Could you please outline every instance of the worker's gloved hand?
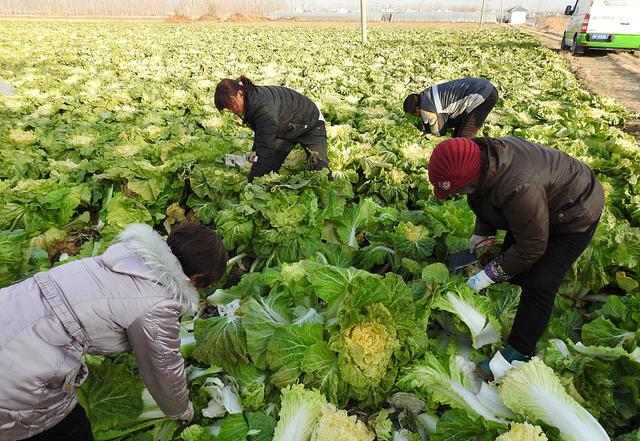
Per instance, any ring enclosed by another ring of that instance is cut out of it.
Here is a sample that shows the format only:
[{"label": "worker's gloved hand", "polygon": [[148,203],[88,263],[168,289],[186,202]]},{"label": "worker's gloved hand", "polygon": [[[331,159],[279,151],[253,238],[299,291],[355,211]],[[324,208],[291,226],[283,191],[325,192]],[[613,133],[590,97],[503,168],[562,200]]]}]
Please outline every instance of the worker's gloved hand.
[{"label": "worker's gloved hand", "polygon": [[184,413],[180,415],[177,419],[181,424],[186,425],[193,419],[194,413],[194,409],[193,404],[189,401],[187,409]]},{"label": "worker's gloved hand", "polygon": [[467,280],[466,284],[475,291],[478,292],[483,289],[495,283],[484,270],[482,270],[471,277]]},{"label": "worker's gloved hand", "polygon": [[513,367],[512,362],[516,361],[520,361],[524,362],[529,361],[531,357],[523,354],[511,346],[508,345],[498,351],[491,360],[485,360],[477,363],[475,372],[484,382],[498,381],[509,369]]},{"label": "worker's gloved hand", "polygon": [[473,234],[469,241],[469,252],[473,253],[484,247],[487,247],[495,244],[495,236],[489,236],[477,235]]}]

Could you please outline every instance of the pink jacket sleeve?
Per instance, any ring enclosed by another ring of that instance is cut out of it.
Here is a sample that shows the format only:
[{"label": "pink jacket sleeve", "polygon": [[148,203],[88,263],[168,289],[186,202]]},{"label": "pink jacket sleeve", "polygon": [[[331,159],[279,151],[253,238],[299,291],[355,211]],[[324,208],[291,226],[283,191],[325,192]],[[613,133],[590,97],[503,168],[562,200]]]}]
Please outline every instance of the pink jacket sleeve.
[{"label": "pink jacket sleeve", "polygon": [[173,300],[167,300],[159,303],[133,322],[127,330],[129,341],[135,355],[140,373],[147,388],[162,411],[169,417],[175,419],[183,418],[190,408],[189,395],[185,373],[184,362],[179,350],[180,343],[179,336],[179,319],[181,312],[181,305]]}]

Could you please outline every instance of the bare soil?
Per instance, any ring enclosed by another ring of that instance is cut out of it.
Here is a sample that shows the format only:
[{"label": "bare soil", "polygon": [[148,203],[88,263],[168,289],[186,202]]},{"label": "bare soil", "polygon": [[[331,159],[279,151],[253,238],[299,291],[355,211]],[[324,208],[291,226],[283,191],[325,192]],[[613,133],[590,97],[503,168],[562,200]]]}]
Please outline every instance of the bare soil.
[{"label": "bare soil", "polygon": [[557,16],[543,17],[539,19],[539,23],[536,29],[543,32],[548,33],[559,35],[562,35],[562,33],[566,27],[569,17],[563,15],[561,16]]},{"label": "bare soil", "polygon": [[640,118],[629,121],[625,124],[624,131],[635,136],[640,142]]}]

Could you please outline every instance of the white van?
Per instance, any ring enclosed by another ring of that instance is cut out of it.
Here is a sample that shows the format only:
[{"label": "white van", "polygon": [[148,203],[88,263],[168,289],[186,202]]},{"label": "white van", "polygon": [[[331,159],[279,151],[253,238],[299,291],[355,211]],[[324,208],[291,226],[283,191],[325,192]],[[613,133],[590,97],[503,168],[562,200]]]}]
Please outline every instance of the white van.
[{"label": "white van", "polygon": [[568,5],[564,13],[571,16],[566,27],[561,44],[563,50],[570,49],[572,53],[584,53],[589,49],[609,49],[640,50],[640,0],[576,0],[574,5]]}]

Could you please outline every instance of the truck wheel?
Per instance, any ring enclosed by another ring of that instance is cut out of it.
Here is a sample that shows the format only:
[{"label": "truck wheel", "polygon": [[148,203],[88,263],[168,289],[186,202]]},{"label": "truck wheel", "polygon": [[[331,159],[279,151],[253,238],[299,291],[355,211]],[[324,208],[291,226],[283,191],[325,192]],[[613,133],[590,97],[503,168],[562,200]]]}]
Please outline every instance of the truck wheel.
[{"label": "truck wheel", "polygon": [[573,41],[571,46],[570,51],[573,55],[581,55],[585,53],[585,49],[577,45],[577,35],[574,35]]},{"label": "truck wheel", "polygon": [[560,49],[561,51],[565,51],[569,49],[569,47],[566,43],[564,34],[563,36],[560,45]]}]

